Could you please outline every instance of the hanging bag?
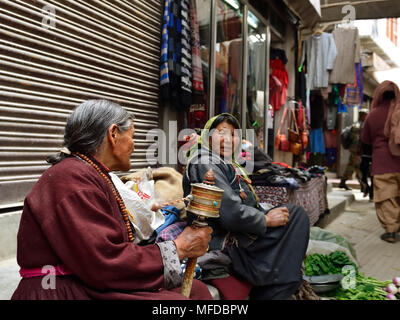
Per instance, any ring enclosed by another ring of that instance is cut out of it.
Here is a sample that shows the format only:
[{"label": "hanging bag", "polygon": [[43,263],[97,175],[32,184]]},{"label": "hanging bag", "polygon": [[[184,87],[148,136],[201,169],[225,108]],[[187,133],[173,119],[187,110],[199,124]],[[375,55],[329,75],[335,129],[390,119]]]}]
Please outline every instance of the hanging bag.
[{"label": "hanging bag", "polygon": [[[290,150],[294,155],[298,155],[300,154],[302,150],[302,146],[300,136],[299,130],[298,129],[296,117],[293,109],[291,109],[291,112],[292,116],[290,122],[290,127],[288,128],[290,145]],[[294,121],[295,126],[295,130],[291,129],[292,124]]]},{"label": "hanging bag", "polygon": [[301,133],[301,140],[303,148],[304,149],[306,149],[308,145],[309,141],[308,132],[307,134],[306,117],[305,110],[301,105],[301,109],[303,114],[303,127]]},{"label": "hanging bag", "polygon": [[286,117],[287,109],[288,108],[285,108],[281,119],[280,125],[278,129],[277,134],[275,138],[275,148],[281,151],[286,151],[284,152],[290,151],[290,143],[285,134],[281,134],[281,131],[282,125]]},{"label": "hanging bag", "polygon": [[[291,143],[295,143],[300,141],[300,134],[298,129],[296,117],[293,109],[291,109],[291,112],[292,116],[290,120],[290,125],[288,129],[289,139],[289,140]],[[295,125],[295,130],[292,129],[292,125],[293,121]]]}]

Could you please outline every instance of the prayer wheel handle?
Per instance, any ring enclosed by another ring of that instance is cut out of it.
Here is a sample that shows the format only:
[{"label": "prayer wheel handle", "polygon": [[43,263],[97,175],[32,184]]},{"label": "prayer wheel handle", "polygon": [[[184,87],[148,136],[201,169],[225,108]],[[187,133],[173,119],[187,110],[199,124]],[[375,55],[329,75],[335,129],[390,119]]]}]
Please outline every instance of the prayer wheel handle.
[{"label": "prayer wheel handle", "polygon": [[[197,261],[197,258],[188,258],[186,268],[183,280],[182,288],[181,293],[188,298],[189,298],[192,286],[195,269]],[[191,227],[195,228],[204,227],[208,225],[206,221],[206,216],[200,214],[196,211],[197,212],[193,212],[196,216],[198,218],[193,221]],[[205,175],[205,179],[203,182],[204,185],[211,186],[215,186],[215,177],[214,173],[211,168]],[[193,199],[193,196],[189,198]]]}]

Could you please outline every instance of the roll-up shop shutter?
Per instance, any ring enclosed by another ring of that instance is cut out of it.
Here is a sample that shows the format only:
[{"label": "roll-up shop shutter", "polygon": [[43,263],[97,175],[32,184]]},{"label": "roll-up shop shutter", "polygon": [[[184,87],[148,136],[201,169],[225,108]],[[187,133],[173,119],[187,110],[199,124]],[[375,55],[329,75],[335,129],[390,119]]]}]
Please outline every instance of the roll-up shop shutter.
[{"label": "roll-up shop shutter", "polygon": [[163,9],[162,0],[101,0],[48,1],[32,0],[1,0],[0,5],[0,187],[0,210],[21,203],[26,195],[40,176],[49,166],[45,161],[46,157],[58,152],[63,142],[63,133],[66,120],[73,108],[88,99],[103,98],[115,101],[135,114],[135,151],[131,158],[132,170],[147,167],[146,150],[153,142],[146,140],[146,133],[159,125],[159,60],[162,14]]}]

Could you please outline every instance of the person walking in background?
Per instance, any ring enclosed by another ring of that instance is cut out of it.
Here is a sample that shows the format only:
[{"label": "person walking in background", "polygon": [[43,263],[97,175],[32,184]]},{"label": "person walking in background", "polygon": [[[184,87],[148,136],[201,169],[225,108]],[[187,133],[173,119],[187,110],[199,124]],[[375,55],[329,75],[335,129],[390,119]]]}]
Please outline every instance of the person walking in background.
[{"label": "person walking in background", "polygon": [[372,167],[371,174],[373,177],[373,198],[378,219],[386,232],[380,236],[382,240],[392,243],[396,242],[396,232],[400,232],[400,143],[393,140],[400,129],[399,125],[400,101],[400,94],[398,86],[394,83],[390,81],[384,81],[375,90],[371,107],[371,111],[366,119],[362,135],[362,142],[372,145]]},{"label": "person walking in background", "polygon": [[356,173],[356,177],[360,184],[362,191],[366,190],[368,186],[362,179],[362,174],[360,170],[361,154],[361,144],[360,140],[363,127],[365,119],[368,113],[368,109],[359,109],[359,121],[352,125],[350,133],[351,137],[351,143],[348,149],[350,153],[349,160],[344,173],[341,179],[340,183],[338,187],[343,188],[347,190],[352,190],[346,184],[347,180],[351,179],[354,172]]},{"label": "person walking in background", "polygon": [[[360,169],[361,173],[361,179],[364,184],[361,188],[361,193],[362,191],[365,198],[368,194],[371,202],[373,198],[373,180],[371,176],[372,154],[372,145],[361,142],[362,146],[361,147],[362,152],[361,157]],[[371,180],[370,185],[368,182],[368,178],[372,179]]]}]

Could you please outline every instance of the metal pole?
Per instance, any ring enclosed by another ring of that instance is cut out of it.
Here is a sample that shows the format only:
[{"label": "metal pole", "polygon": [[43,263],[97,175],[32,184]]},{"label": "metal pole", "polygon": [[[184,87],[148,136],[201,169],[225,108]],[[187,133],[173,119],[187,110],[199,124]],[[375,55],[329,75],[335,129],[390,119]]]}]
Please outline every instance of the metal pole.
[{"label": "metal pole", "polygon": [[267,25],[266,27],[266,31],[265,50],[266,48],[265,57],[265,64],[266,62],[265,70],[266,74],[265,75],[265,81],[264,104],[264,132],[263,145],[263,149],[265,153],[268,153],[268,122],[270,114],[268,109],[269,107],[269,88],[270,84],[269,84],[270,62],[270,52],[271,34],[271,30],[269,25]]},{"label": "metal pole", "polygon": [[214,117],[215,113],[215,72],[216,74],[215,66],[216,68],[215,59],[216,54],[215,52],[217,36],[217,5],[216,0],[211,0],[210,27],[210,38],[209,61],[209,82],[207,99],[208,113],[208,118]]},{"label": "metal pole", "polygon": [[247,100],[247,72],[248,50],[248,25],[247,21],[248,15],[248,9],[247,5],[244,5],[243,12],[242,35],[242,69],[241,67],[242,75],[242,80],[241,97],[240,101],[241,105],[241,117],[242,137],[246,140],[246,122]]}]

